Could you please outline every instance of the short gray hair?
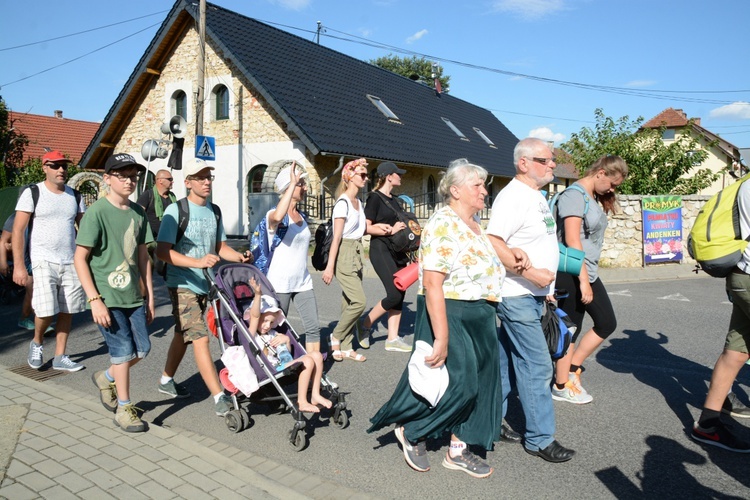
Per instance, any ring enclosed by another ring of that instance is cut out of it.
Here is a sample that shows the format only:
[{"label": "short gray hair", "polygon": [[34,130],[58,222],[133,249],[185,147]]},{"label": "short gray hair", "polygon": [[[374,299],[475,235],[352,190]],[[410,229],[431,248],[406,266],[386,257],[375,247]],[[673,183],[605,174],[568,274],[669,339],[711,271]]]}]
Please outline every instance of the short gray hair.
[{"label": "short gray hair", "polygon": [[451,199],[451,195],[450,190],[451,186],[461,186],[466,183],[469,178],[474,174],[484,182],[488,174],[487,170],[480,166],[470,163],[466,158],[460,158],[450,162],[447,170],[441,179],[438,188],[438,193],[442,198],[444,203],[449,203]]},{"label": "short gray hair", "polygon": [[548,147],[546,142],[536,138],[529,137],[520,141],[514,148],[514,164],[516,167],[522,157],[531,157],[536,155],[539,148],[542,147]]}]

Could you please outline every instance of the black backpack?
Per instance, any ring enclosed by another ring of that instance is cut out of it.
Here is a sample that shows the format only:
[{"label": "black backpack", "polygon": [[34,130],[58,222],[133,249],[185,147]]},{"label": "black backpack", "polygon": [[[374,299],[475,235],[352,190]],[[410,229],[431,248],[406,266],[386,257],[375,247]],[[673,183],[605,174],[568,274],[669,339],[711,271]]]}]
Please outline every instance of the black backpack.
[{"label": "black backpack", "polygon": [[313,267],[319,271],[324,271],[328,264],[330,249],[333,238],[334,227],[333,226],[333,217],[327,221],[320,224],[317,228],[315,234],[315,248],[311,260]]}]

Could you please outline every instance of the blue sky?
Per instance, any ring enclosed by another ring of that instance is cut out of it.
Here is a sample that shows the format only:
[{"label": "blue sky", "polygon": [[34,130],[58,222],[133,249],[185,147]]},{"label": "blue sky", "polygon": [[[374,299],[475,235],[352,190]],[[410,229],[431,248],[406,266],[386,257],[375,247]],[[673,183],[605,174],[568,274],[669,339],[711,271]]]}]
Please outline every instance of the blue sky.
[{"label": "blue sky", "polygon": [[[750,44],[747,40],[747,23],[750,18],[750,0],[718,0],[709,4],[695,0],[465,0],[461,2],[438,0],[214,0],[215,4],[271,24],[312,41],[318,20],[326,29],[320,43],[364,61],[399,51],[370,46],[383,44],[437,59],[451,79],[451,94],[491,110],[519,138],[531,135],[561,143],[584,126],[593,126],[594,110],[601,107],[608,116],[649,119],[668,107],[683,109],[691,117],[700,117],[702,125],[740,147],[750,147]],[[13,111],[49,115],[59,108],[67,118],[101,122],[172,5],[172,0],[78,0],[71,2],[40,0],[21,2],[4,0],[0,25],[0,94]],[[591,86],[611,87],[606,91],[591,90]]]}]

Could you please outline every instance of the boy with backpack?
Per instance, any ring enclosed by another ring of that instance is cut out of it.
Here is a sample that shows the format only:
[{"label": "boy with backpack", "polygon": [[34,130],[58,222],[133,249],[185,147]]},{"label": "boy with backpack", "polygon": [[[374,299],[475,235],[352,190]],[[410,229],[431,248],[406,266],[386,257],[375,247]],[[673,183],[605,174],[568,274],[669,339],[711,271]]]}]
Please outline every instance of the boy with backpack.
[{"label": "boy with backpack", "polygon": [[52,369],[72,372],[81,370],[85,366],[70,359],[65,353],[72,322],[72,315],[85,309],[84,296],[73,262],[75,247],[75,224],[79,222],[85,211],[85,205],[79,194],[65,184],[67,169],[71,162],[58,151],[51,151],[42,156],[42,167],[45,174],[45,180],[26,189],[20,195],[16,205],[16,214],[11,237],[14,263],[13,280],[18,286],[26,286],[30,277],[25,264],[26,230],[33,224],[29,237],[31,266],[34,274],[32,306],[36,315],[34,322],[34,337],[29,346],[27,361],[30,367],[39,370],[43,365],[43,335],[57,316],[55,356],[52,365]]},{"label": "boy with backpack", "polygon": [[211,268],[222,259],[235,262],[250,262],[250,253],[241,254],[227,245],[220,210],[208,200],[212,190],[214,167],[208,166],[205,161],[197,158],[188,162],[184,170],[185,187],[190,190],[188,196],[168,206],[165,210],[157,240],[156,256],[167,264],[166,281],[169,292],[175,324],[174,336],[170,345],[164,370],[158,387],[158,391],[173,398],[185,398],[191,395],[183,385],[175,383],[173,378],[187,350],[188,345],[192,344],[196,363],[201,376],[213,398],[216,415],[223,416],[232,409],[232,401],[223,391],[209,348],[209,332],[203,318],[206,311],[209,286],[202,269]]},{"label": "boy with backpack", "polygon": [[[154,302],[150,260],[147,251],[147,244],[153,241],[144,210],[127,198],[135,191],[139,175],[147,170],[130,155],[116,153],[106,160],[103,180],[109,187],[108,194],[94,203],[81,221],[79,234],[76,240],[75,265],[95,322],[103,335],[109,352],[111,365],[108,369],[93,373],[92,380],[99,390],[102,404],[107,409],[115,412],[114,423],[125,432],[142,432],[147,429],[130,398],[130,368],[150,353],[151,345],[146,325],[154,319]],[[143,279],[146,291],[146,305],[139,285]]]},{"label": "boy with backpack", "polygon": [[[701,415],[695,423],[691,432],[692,440],[740,453],[750,453],[750,444],[736,436],[728,425],[721,421],[720,416],[729,399],[727,395],[741,368],[750,358],[750,292],[750,246],[745,246],[739,261],[726,277],[726,289],[733,307],[724,348],[714,367],[708,392]],[[736,201],[739,217],[740,236],[744,241],[750,237],[750,183],[742,182],[737,193]]]}]

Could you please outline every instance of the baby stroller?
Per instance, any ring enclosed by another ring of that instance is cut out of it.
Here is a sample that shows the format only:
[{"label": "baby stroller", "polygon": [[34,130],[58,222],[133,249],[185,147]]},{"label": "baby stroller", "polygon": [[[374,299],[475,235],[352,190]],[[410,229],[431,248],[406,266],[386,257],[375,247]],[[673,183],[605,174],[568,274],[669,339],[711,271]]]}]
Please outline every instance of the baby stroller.
[{"label": "baby stroller", "polygon": [[[297,394],[287,394],[283,387],[297,382],[298,375],[302,367],[301,363],[294,363],[277,372],[263,352],[264,346],[259,335],[251,335],[243,318],[243,310],[249,307],[254,297],[248,281],[254,277],[262,289],[262,295],[269,295],[278,301],[275,291],[261,271],[250,264],[227,264],[216,268],[203,270],[211,286],[208,296],[215,320],[216,334],[220,341],[222,353],[230,346],[242,346],[252,369],[257,377],[259,388],[248,397],[236,389],[227,388],[223,376],[221,381],[232,395],[234,409],[224,416],[228,430],[236,433],[247,427],[250,421],[248,411],[241,406],[241,402],[253,402],[269,404],[281,409],[290,408],[294,424],[289,434],[289,443],[297,452],[302,450],[308,445],[308,437],[304,430],[308,421],[292,399]],[[336,428],[343,429],[349,424],[344,395],[323,376],[321,388],[328,392],[332,403],[330,420]],[[290,352],[294,360],[307,354],[295,332],[287,320],[275,329],[288,335],[291,342]]]}]

